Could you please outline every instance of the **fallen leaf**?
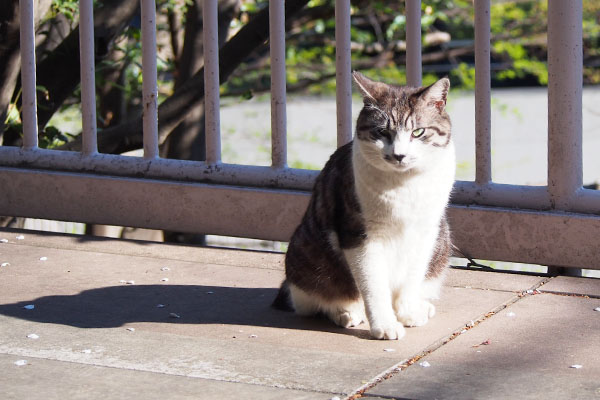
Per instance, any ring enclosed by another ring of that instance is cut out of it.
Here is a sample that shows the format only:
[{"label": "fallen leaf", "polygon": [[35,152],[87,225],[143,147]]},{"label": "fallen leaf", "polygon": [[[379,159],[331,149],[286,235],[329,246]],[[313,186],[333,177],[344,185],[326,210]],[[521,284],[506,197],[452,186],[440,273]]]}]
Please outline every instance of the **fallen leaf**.
[{"label": "fallen leaf", "polygon": [[473,345],[473,346],[471,347],[476,348],[483,345],[489,345],[491,344],[491,340],[489,339],[486,340],[478,344]]}]

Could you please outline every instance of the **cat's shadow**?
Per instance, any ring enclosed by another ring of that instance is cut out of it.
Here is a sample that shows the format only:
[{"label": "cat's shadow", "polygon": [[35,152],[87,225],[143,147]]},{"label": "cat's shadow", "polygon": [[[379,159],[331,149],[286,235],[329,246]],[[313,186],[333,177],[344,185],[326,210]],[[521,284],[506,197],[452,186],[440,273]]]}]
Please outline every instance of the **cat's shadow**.
[{"label": "cat's shadow", "polygon": [[[326,319],[317,317],[308,318],[299,316],[294,313],[276,310],[269,306],[277,294],[277,289],[269,288],[247,288],[193,285],[166,285],[124,285],[85,290],[75,295],[54,295],[35,298],[25,301],[0,305],[0,314],[41,323],[59,324],[83,328],[107,328],[123,326],[128,323],[141,322],[197,324],[224,324],[258,326],[340,333],[368,339],[369,333],[363,325],[355,329],[341,329]],[[34,305],[33,309],[25,309],[26,305]]]}]

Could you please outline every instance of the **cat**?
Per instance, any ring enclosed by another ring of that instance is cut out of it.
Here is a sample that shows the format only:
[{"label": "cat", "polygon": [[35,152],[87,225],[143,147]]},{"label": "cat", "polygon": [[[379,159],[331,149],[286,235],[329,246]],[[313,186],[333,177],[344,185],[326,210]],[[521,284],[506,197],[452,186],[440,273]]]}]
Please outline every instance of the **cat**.
[{"label": "cat", "polygon": [[445,109],[450,82],[444,77],[428,87],[419,88],[396,86],[374,81],[355,71],[352,76],[363,97],[364,105],[357,120],[354,140],[336,150],[316,179],[310,202],[301,222],[293,234],[285,258],[285,279],[273,304],[276,308],[294,310],[301,315],[324,314],[340,327],[353,327],[368,319],[372,338],[377,339],[399,339],[405,335],[404,326],[422,326],[435,314],[435,307],[429,300],[438,295],[451,250],[450,234],[445,212],[454,180],[455,156],[450,119]]}]

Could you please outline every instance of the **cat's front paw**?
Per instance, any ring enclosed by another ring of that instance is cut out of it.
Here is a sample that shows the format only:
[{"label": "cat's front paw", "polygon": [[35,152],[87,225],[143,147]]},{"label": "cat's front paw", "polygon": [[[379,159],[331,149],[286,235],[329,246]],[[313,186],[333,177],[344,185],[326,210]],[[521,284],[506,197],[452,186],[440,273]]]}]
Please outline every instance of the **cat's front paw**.
[{"label": "cat's front paw", "polygon": [[428,301],[424,300],[415,301],[399,305],[396,315],[399,322],[408,327],[416,327],[425,325],[431,317],[432,318],[435,314],[435,306]]},{"label": "cat's front paw", "polygon": [[371,327],[371,334],[374,339],[393,340],[397,340],[402,338],[405,334],[405,330],[402,324],[395,321],[390,321],[389,323],[383,324],[373,324]]}]

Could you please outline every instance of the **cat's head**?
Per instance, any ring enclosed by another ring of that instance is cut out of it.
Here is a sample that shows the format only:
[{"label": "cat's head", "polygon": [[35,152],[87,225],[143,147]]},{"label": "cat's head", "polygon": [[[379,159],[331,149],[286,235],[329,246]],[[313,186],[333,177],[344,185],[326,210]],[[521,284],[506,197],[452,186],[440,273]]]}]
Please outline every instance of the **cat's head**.
[{"label": "cat's head", "polygon": [[367,162],[381,170],[404,171],[423,168],[432,163],[451,142],[451,125],[449,117],[445,110],[446,100],[450,84],[448,78],[443,78],[428,87],[417,88],[396,86],[373,81],[358,72],[353,72],[354,80],[364,99],[364,105],[357,120],[355,140]]}]

